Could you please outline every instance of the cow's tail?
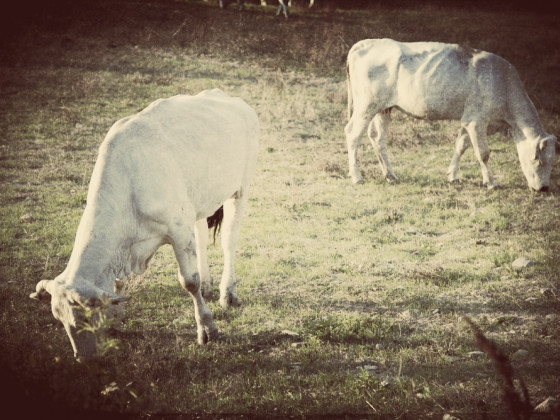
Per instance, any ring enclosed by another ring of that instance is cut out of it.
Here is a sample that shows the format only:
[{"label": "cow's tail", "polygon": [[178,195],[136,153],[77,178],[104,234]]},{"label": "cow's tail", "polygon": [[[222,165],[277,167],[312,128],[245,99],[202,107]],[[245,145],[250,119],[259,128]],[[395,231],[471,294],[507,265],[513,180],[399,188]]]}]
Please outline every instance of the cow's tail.
[{"label": "cow's tail", "polygon": [[213,240],[215,244],[216,239],[216,235],[220,230],[223,219],[223,206],[221,206],[213,215],[207,218],[208,229],[209,228],[210,229],[214,228],[213,235]]},{"label": "cow's tail", "polygon": [[347,82],[347,86],[348,116],[348,121],[351,118],[353,110],[353,105],[352,88],[351,83],[349,65],[350,67],[349,60],[347,60],[346,67]]}]

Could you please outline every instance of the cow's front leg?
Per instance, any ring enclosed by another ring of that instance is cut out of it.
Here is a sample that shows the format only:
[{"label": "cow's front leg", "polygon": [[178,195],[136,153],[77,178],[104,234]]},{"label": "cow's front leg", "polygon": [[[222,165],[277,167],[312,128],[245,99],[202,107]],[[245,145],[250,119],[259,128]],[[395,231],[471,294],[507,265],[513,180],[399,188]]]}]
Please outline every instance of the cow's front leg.
[{"label": "cow's front leg", "polygon": [[241,190],[223,204],[223,209],[224,215],[221,232],[221,240],[224,256],[224,268],[220,284],[220,305],[225,308],[239,305],[239,301],[237,293],[236,280],[234,262],[236,249],[240,231],[241,221],[247,201],[247,190]]},{"label": "cow's front leg", "polygon": [[201,287],[200,275],[197,269],[197,258],[194,233],[191,228],[183,226],[177,228],[176,232],[172,233],[172,243],[176,258],[179,264],[179,280],[181,285],[189,292],[193,299],[195,312],[195,318],[197,325],[197,331],[198,341],[201,345],[217,338],[218,331],[213,322],[213,317],[202,296]]},{"label": "cow's front leg", "polygon": [[460,160],[462,156],[468,147],[470,143],[470,139],[466,130],[464,127],[461,127],[459,131],[458,136],[456,140],[454,153],[452,157],[450,165],[447,172],[449,182],[453,182],[457,181],[458,177],[457,175],[459,167]]},{"label": "cow's front leg", "polygon": [[195,224],[195,236],[196,242],[197,264],[198,271],[200,275],[201,285],[201,294],[207,299],[212,296],[212,289],[213,281],[210,273],[207,256],[208,240],[208,226],[207,219],[200,219]]},{"label": "cow's front leg", "polygon": [[498,184],[495,182],[494,177],[489,167],[488,162],[490,155],[490,150],[486,140],[487,124],[472,122],[465,125],[464,126],[472,142],[475,155],[478,160],[481,167],[483,181],[483,185],[487,185],[488,189],[493,189],[498,187]]},{"label": "cow's front leg", "polygon": [[389,181],[396,181],[397,177],[394,173],[387,154],[386,147],[388,127],[391,119],[390,116],[390,109],[387,109],[375,115],[375,116],[371,121],[368,128],[368,136],[379,161],[383,176]]}]

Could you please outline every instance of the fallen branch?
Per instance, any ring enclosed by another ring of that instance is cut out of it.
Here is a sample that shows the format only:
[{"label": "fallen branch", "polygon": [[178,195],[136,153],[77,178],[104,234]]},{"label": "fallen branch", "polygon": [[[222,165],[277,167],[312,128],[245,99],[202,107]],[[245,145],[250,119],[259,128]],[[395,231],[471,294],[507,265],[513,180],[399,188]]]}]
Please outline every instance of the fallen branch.
[{"label": "fallen branch", "polygon": [[508,407],[513,419],[520,420],[530,419],[532,415],[533,411],[528,391],[522,378],[517,378],[521,388],[522,396],[520,396],[515,388],[515,376],[513,368],[507,356],[502,349],[498,347],[495,343],[487,339],[478,326],[466,316],[464,318],[471,328],[475,337],[478,347],[488,355],[492,362],[498,374],[502,379],[502,384],[503,398]]}]

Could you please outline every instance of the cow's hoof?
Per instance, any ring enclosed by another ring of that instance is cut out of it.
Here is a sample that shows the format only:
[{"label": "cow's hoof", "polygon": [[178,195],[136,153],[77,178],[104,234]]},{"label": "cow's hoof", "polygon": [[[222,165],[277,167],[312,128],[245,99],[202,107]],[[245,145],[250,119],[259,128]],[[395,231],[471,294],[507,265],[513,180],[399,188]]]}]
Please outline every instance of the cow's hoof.
[{"label": "cow's hoof", "polygon": [[219,334],[219,330],[215,327],[210,327],[208,328],[203,328],[198,334],[198,342],[200,345],[204,345],[208,343],[209,342],[216,341],[218,338]]},{"label": "cow's hoof", "polygon": [[459,178],[455,172],[450,169],[447,173],[447,178],[449,183],[455,183],[459,182]]},{"label": "cow's hoof", "polygon": [[236,307],[241,305],[241,304],[237,296],[231,293],[227,293],[226,295],[221,298],[220,299],[220,303],[223,308],[226,309],[230,307]]},{"label": "cow's hoof", "polygon": [[201,287],[201,293],[204,299],[209,300],[213,297],[212,285],[204,284]]},{"label": "cow's hoof", "polygon": [[357,185],[363,184],[364,182],[362,178],[360,177],[361,178],[356,178],[352,177],[352,182]]},{"label": "cow's hoof", "polygon": [[362,178],[361,171],[359,170],[351,170],[347,173],[350,178],[351,178],[353,183],[356,184],[363,184],[363,180]]}]

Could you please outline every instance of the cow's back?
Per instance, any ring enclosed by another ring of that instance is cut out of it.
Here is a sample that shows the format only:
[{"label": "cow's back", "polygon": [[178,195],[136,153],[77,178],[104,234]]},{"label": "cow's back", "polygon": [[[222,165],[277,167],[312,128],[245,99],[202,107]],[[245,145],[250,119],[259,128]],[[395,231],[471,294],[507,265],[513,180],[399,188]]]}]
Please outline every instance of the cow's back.
[{"label": "cow's back", "polygon": [[[258,149],[259,122],[255,112],[242,99],[230,97],[218,90],[203,92],[195,96],[181,95],[155,101],[136,115],[120,120],[112,127],[102,145],[94,173],[98,172],[99,191],[113,191],[120,188],[122,194],[130,196],[145,213],[158,213],[160,207],[178,205],[188,201],[195,207],[198,217],[206,217],[212,214],[221,203],[250,181],[255,169]],[[123,191],[128,184],[130,191]],[[121,186],[114,186],[117,181]]]},{"label": "cow's back", "polygon": [[478,51],[467,47],[455,44],[448,44],[436,42],[401,42],[386,38],[384,39],[365,39],[360,41],[353,45],[348,54],[348,63],[350,66],[355,65],[359,65],[360,69],[368,71],[373,68],[380,67],[385,67],[396,70],[398,64],[415,67],[416,69],[425,62],[431,56],[447,57],[452,60],[467,63]]},{"label": "cow's back", "polygon": [[410,114],[420,118],[435,119],[460,119],[470,95],[476,94],[476,73],[471,65],[475,56],[485,53],[458,45],[433,42],[421,42],[405,43],[387,39],[371,39],[358,42],[348,54],[349,74],[353,84],[357,81],[359,86],[353,91],[358,95],[366,91],[366,102],[382,102],[384,109],[395,106]]},{"label": "cow's back", "polygon": [[[213,151],[245,150],[251,148],[258,140],[258,119],[254,110],[239,98],[230,97],[218,90],[200,92],[197,96],[179,95],[155,101],[139,113],[119,121],[112,127],[105,140],[115,152],[121,149],[127,152],[138,150],[145,152],[159,150],[153,159],[164,158],[164,153],[169,152],[167,158],[185,163],[190,159],[196,159],[192,154],[212,156]],[[245,136],[223,136],[232,129],[234,133],[244,130]]]}]

